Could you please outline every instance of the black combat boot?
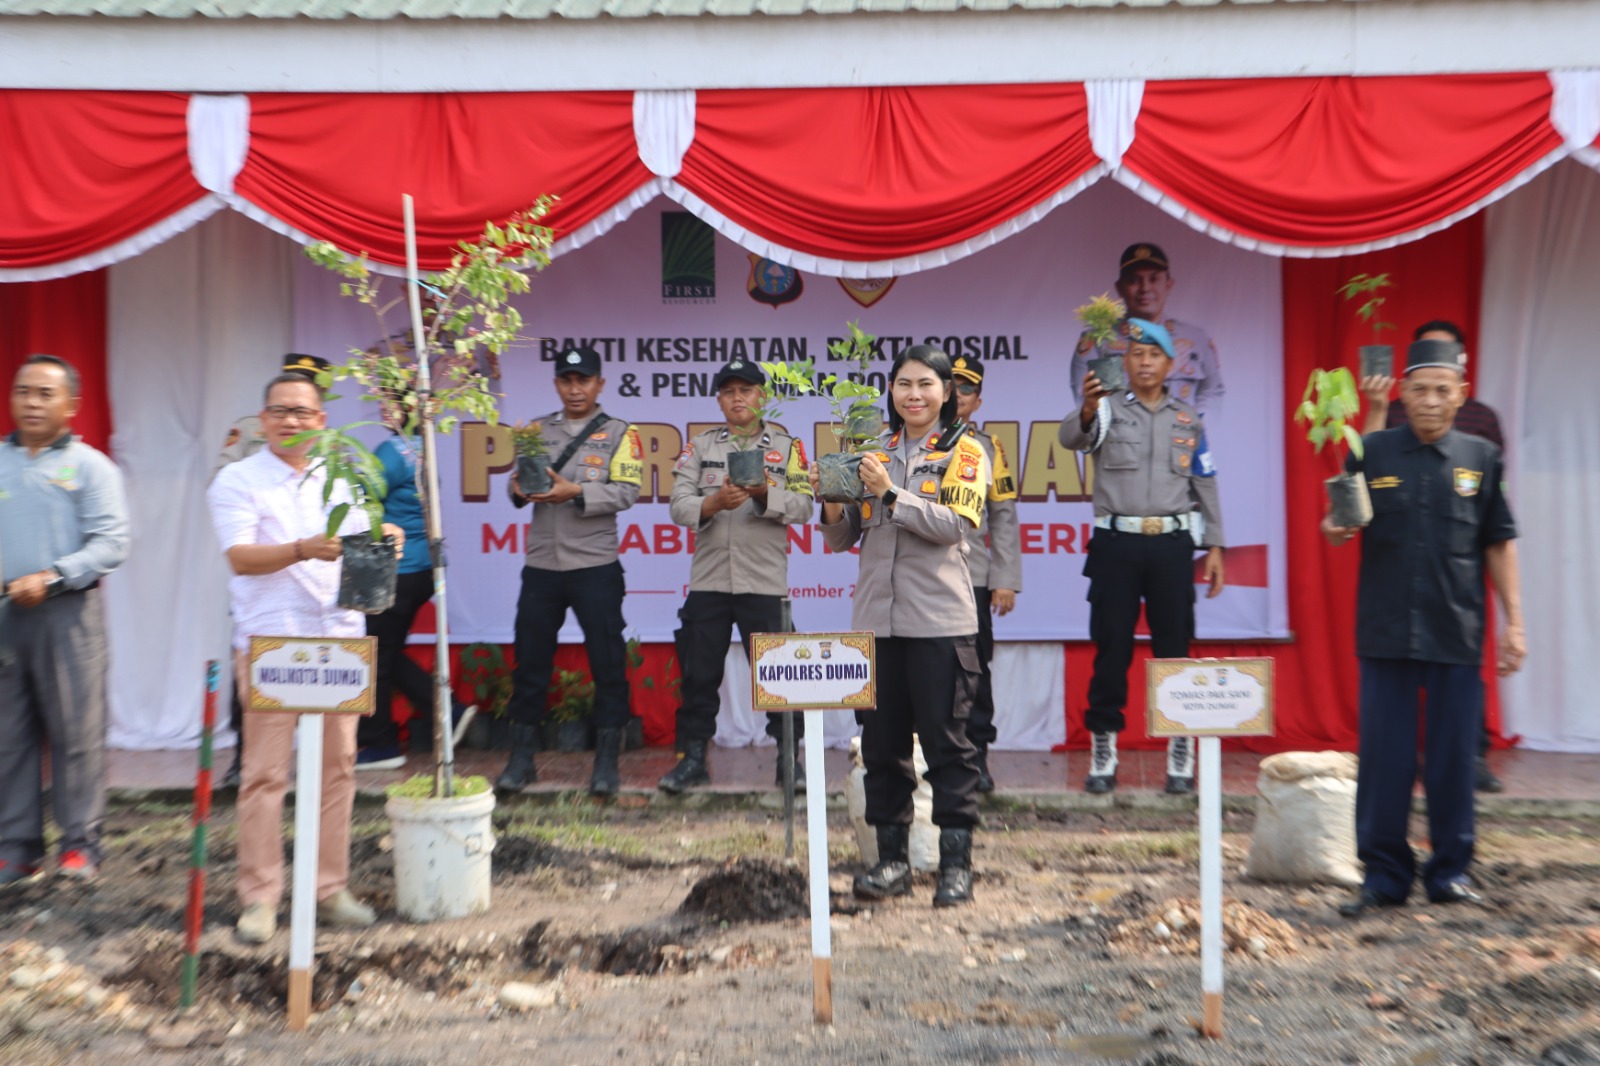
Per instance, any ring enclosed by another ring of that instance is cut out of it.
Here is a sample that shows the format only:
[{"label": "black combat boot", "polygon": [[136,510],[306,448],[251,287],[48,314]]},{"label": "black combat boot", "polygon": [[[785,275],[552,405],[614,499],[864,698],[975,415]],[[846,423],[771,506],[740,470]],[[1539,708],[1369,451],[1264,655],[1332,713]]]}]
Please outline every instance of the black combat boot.
[{"label": "black combat boot", "polygon": [[992,793],[995,787],[995,783],[988,766],[987,756],[988,750],[986,746],[977,746],[977,759],[976,759],[979,775],[976,788],[979,793]]},{"label": "black combat boot", "polygon": [[957,906],[971,901],[973,897],[971,862],[972,830],[963,828],[943,828],[940,834],[940,864],[938,884],[933,902],[936,908]]},{"label": "black combat boot", "polygon": [[534,758],[537,747],[537,730],[535,726],[513,723],[510,727],[512,749],[506,768],[496,781],[495,788],[500,791],[519,791],[528,785],[537,781],[537,773]]},{"label": "black combat boot", "polygon": [[622,730],[614,728],[598,730],[590,788],[591,795],[606,797],[617,795],[620,786],[618,760],[622,743]]},{"label": "black combat boot", "polygon": [[910,894],[912,884],[912,874],[908,859],[909,825],[879,825],[875,827],[878,847],[878,863],[868,871],[855,877],[853,884],[854,893],[859,899],[878,900]]},{"label": "black combat boot", "polygon": [[658,788],[670,794],[680,794],[691,787],[711,784],[711,778],[706,761],[707,740],[686,740],[683,745],[684,749],[673,769],[659,779]]}]

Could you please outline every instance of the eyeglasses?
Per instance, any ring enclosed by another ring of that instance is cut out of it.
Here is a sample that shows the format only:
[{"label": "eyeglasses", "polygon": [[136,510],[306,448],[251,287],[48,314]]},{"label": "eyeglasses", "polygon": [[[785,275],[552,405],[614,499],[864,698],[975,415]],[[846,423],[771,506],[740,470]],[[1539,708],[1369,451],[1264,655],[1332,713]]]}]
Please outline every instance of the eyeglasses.
[{"label": "eyeglasses", "polygon": [[978,386],[973,384],[958,384],[956,387],[958,394],[965,396],[970,396],[978,394],[980,390]]},{"label": "eyeglasses", "polygon": [[301,421],[309,420],[321,413],[319,410],[306,407],[287,407],[279,405],[275,405],[264,408],[264,414],[275,420],[284,420],[292,417]]}]

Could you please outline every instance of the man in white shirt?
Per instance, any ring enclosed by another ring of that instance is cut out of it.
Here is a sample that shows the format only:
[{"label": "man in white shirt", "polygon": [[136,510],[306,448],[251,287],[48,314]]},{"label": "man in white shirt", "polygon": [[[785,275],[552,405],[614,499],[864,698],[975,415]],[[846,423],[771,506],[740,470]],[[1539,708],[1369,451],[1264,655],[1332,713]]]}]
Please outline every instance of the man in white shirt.
[{"label": "man in white shirt", "polygon": [[[326,426],[321,391],[302,376],[282,373],[268,384],[261,420],[268,447],[219,471],[208,492],[212,520],[235,577],[230,580],[237,685],[243,688],[250,635],[364,637],[364,615],[336,606],[342,546],[339,538],[325,535],[330,510],[350,498],[340,485],[324,504],[325,474],[309,464],[310,441],[288,445],[296,435]],[[263,943],[274,935],[283,888],[282,811],[289,773],[297,715],[246,712],[244,758],[238,800],[238,892],[243,910],[235,931],[246,942]],[[325,715],[317,890],[319,923],[362,927],[374,922],[376,914],[348,891],[349,837],[353,806],[356,718],[346,715]],[[369,528],[364,510],[350,508],[339,533],[361,532]],[[386,524],[384,530],[403,542],[404,532]]]}]

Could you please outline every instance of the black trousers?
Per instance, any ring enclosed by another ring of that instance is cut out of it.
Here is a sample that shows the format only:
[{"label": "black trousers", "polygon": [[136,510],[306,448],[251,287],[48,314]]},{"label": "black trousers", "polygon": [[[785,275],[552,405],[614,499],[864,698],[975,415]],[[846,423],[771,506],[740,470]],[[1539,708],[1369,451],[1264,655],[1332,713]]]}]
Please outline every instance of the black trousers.
[{"label": "black trousers", "polygon": [[1405,900],[1417,875],[1415,856],[1408,840],[1412,793],[1417,774],[1418,693],[1427,692],[1423,777],[1432,854],[1420,873],[1426,890],[1434,896],[1464,878],[1475,852],[1473,753],[1482,728],[1484,689],[1479,667],[1404,660],[1360,658],[1359,761],[1356,803],[1357,852],[1365,868],[1363,887],[1393,900]]},{"label": "black trousers", "polygon": [[1135,632],[1142,600],[1155,657],[1186,658],[1194,630],[1193,540],[1186,530],[1153,537],[1095,528],[1084,573],[1090,580],[1090,632],[1096,651],[1085,719],[1089,732],[1120,732],[1124,729],[1129,670],[1133,657]]},{"label": "black trousers", "polygon": [[[709,741],[715,734],[715,724],[720,705],[719,692],[725,673],[726,657],[735,624],[748,658],[752,633],[781,632],[786,630],[782,597],[752,594],[737,594],[690,590],[679,613],[680,625],[674,636],[682,676],[681,703],[676,720],[676,737],[679,747],[689,740]],[[767,735],[782,740],[782,714],[767,714]],[[804,715],[795,715],[795,736],[804,736]]]},{"label": "black trousers", "polygon": [[[392,713],[392,696],[397,687],[420,718],[421,728],[431,738],[434,688],[432,675],[404,653],[407,638],[419,612],[434,594],[433,572],[429,570],[398,574],[395,601],[387,611],[366,617],[367,635],[378,638],[375,713],[358,721],[357,742],[361,748],[394,748],[399,744],[399,730]],[[452,697],[453,710],[460,703]]]},{"label": "black trousers", "polygon": [[559,632],[570,607],[584,634],[595,691],[593,720],[598,729],[622,729],[631,716],[622,607],[625,591],[624,570],[620,562],[562,572],[524,566],[515,624],[516,666],[513,675],[513,691],[508,711],[511,722],[538,727],[544,718]]},{"label": "black trousers", "polygon": [[991,664],[994,653],[993,617],[991,612],[992,594],[990,588],[975,586],[973,590],[977,608],[978,631],[976,636],[980,675],[971,713],[966,726],[967,737],[979,751],[986,751],[998,736],[994,722],[995,708],[993,694]]},{"label": "black trousers", "polygon": [[956,637],[916,638],[880,638],[876,643],[878,675],[878,705],[875,711],[857,712],[863,727],[861,749],[865,770],[866,821],[874,825],[909,825],[913,820],[913,795],[916,787],[912,735],[917,734],[928,769],[925,776],[933,788],[932,822],[943,828],[972,828],[978,821],[977,785],[979,778],[976,750],[967,736],[967,725],[981,672],[975,635]]}]

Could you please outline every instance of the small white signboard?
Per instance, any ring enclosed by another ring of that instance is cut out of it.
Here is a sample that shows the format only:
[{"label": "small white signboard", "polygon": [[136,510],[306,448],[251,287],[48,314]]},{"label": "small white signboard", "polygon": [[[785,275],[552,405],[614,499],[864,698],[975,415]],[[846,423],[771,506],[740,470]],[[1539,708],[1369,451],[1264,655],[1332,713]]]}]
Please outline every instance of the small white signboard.
[{"label": "small white signboard", "polygon": [[867,632],[755,634],[751,640],[753,709],[760,712],[800,710],[872,709],[876,707],[874,634]]},{"label": "small white signboard", "polygon": [[376,646],[375,637],[345,638],[323,638],[251,636],[247,710],[258,712],[352,714],[371,715],[375,708],[374,662]]},{"label": "small white signboard", "polygon": [[1233,736],[1270,735],[1274,732],[1272,658],[1221,658],[1217,659],[1151,659],[1147,665],[1147,721],[1149,736]]}]

